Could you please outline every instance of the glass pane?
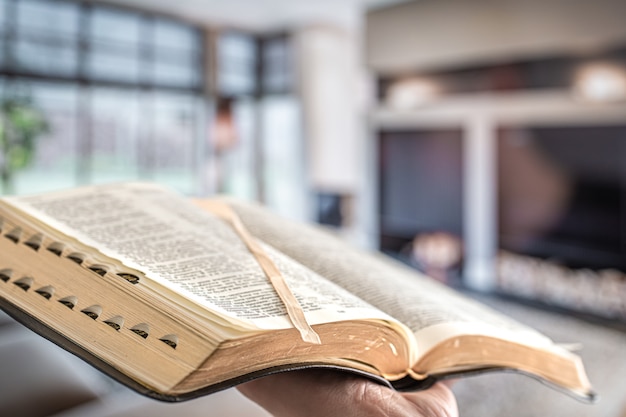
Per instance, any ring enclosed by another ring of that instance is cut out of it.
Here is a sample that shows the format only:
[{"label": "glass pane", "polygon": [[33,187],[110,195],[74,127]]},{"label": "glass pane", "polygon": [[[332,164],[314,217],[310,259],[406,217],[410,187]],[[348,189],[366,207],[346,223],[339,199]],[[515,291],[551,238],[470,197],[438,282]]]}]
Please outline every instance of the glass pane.
[{"label": "glass pane", "polygon": [[182,54],[172,55],[170,59],[165,59],[165,54],[157,53],[157,60],[155,60],[153,68],[153,80],[156,85],[170,85],[184,87],[194,87],[198,86],[199,74],[199,68],[193,56],[186,54]]},{"label": "glass pane", "polygon": [[153,26],[155,47],[157,51],[162,48],[168,48],[189,51],[201,51],[199,32],[193,28],[173,21],[161,19],[156,19]]},{"label": "glass pane", "polygon": [[[0,68],[4,68],[6,63],[5,56],[5,46],[4,37],[2,33],[2,30],[0,29]],[[1,27],[2,23],[0,23],[0,27]]]},{"label": "glass pane", "polygon": [[5,39],[5,33],[7,29],[6,9],[8,4],[8,0],[0,0],[0,68],[4,68],[8,61],[5,57],[5,50],[6,46]]},{"label": "glass pane", "polygon": [[304,159],[304,146],[300,109],[297,99],[291,96],[265,98],[262,102],[263,131],[262,135],[263,141],[262,145],[264,161],[263,166],[263,178],[265,186],[265,197],[267,205],[278,212],[286,216],[302,220],[307,220],[308,212],[306,201],[307,196],[306,177]]},{"label": "glass pane", "polygon": [[70,75],[76,73],[77,65],[77,49],[74,47],[66,47],[56,44],[44,41],[38,42],[23,40],[18,40],[15,45],[15,53],[16,65],[19,69],[47,74],[55,74]]},{"label": "glass pane", "polygon": [[33,193],[74,186],[78,161],[77,146],[77,109],[78,91],[75,86],[63,84],[39,83],[32,83],[22,82],[19,89],[23,94],[30,97],[34,107],[41,111],[48,125],[48,131],[37,137],[31,163],[25,168],[17,172],[15,176],[15,193]]},{"label": "glass pane", "polygon": [[66,40],[75,40],[77,35],[79,24],[79,8],[77,3],[61,1],[21,0],[17,2],[17,20],[18,32],[20,35],[24,33],[40,33],[43,35],[54,36]]},{"label": "glass pane", "polygon": [[220,57],[227,60],[234,59],[242,61],[253,62],[256,56],[257,51],[255,42],[253,37],[251,36],[239,33],[232,32],[230,33],[225,33],[220,37],[218,46]]},{"label": "glass pane", "polygon": [[196,151],[198,147],[197,138],[200,103],[200,99],[194,95],[158,93],[153,95],[153,119],[151,144],[150,148],[142,150],[152,155],[152,179],[172,187],[184,193],[191,194],[196,191]]},{"label": "glass pane", "polygon": [[141,16],[135,13],[122,12],[101,8],[95,8],[91,15],[91,22],[90,26],[92,35],[95,39],[102,40],[108,40],[118,42],[122,44],[139,44],[141,37]]},{"label": "glass pane", "polygon": [[266,90],[272,92],[284,92],[289,90],[291,86],[291,69],[289,41],[285,38],[271,40],[266,42],[263,52],[264,69],[263,80],[263,85]]},{"label": "glass pane", "polygon": [[218,191],[246,199],[255,199],[257,195],[257,183],[255,177],[255,116],[256,106],[253,99],[241,99],[233,102],[232,107],[232,119],[236,136],[231,146],[222,150],[218,156],[221,160],[213,164],[222,171],[217,173],[218,183]]},{"label": "glass pane", "polygon": [[131,90],[107,89],[103,88],[92,90],[91,115],[92,149],[91,178],[94,183],[112,182],[138,179],[139,175],[137,160],[138,144],[139,102],[139,95],[137,91]]},{"label": "glass pane", "polygon": [[8,2],[7,0],[0,0],[0,32],[1,34],[4,30],[6,26],[5,25],[5,19],[6,6]]},{"label": "glass pane", "polygon": [[232,67],[224,65],[221,65],[219,71],[220,72],[219,79],[219,92],[226,96],[230,95],[251,94],[254,92],[256,83],[255,82],[253,71],[242,72],[240,67]]},{"label": "glass pane", "polygon": [[218,42],[218,60],[219,64],[218,75],[219,91],[225,95],[246,94],[254,92],[256,85],[255,63],[257,51],[256,44],[253,37],[235,33],[228,33],[221,36]]},{"label": "glass pane", "polygon": [[142,27],[142,21],[139,14],[134,13],[122,12],[101,8],[95,8],[92,13],[90,30],[93,38],[87,65],[87,73],[90,78],[113,81],[138,82],[141,68],[139,55],[139,51]]},{"label": "glass pane", "polygon": [[138,55],[134,54],[120,54],[110,53],[110,49],[96,45],[91,51],[88,62],[87,68],[87,72],[90,78],[105,80],[135,82],[139,80],[140,64]]}]

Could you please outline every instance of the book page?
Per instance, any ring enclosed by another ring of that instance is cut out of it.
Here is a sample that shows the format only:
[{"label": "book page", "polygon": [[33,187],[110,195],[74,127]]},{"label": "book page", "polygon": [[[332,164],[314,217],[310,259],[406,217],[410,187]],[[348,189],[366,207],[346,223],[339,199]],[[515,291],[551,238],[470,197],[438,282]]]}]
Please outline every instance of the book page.
[{"label": "book page", "polygon": [[[245,329],[275,329],[292,327],[282,303],[254,257],[229,225],[193,205],[184,198],[155,185],[143,184],[116,184],[89,187],[37,196],[8,198],[6,201],[34,217],[127,266],[143,272],[147,277],[210,310],[228,318],[231,323]],[[271,247],[264,244],[264,248],[283,274],[287,283],[300,303],[310,324],[355,319],[369,319],[392,320],[390,317],[307,268],[300,265]]]},{"label": "book page", "polygon": [[430,348],[429,344],[422,341],[424,335],[433,343],[444,334],[464,333],[493,334],[501,337],[519,339],[542,346],[552,343],[548,339],[536,331],[463,296],[415,270],[381,254],[357,250],[324,230],[281,219],[259,207],[231,201],[239,215],[252,233],[305,265],[397,319],[409,327],[420,342],[420,351]]}]

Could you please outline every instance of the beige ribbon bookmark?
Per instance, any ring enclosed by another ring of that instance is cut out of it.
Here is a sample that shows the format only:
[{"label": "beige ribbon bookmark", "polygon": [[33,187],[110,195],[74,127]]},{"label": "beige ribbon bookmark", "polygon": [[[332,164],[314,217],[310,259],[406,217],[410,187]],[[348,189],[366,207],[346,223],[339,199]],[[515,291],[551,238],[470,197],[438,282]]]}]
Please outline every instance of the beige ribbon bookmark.
[{"label": "beige ribbon bookmark", "polygon": [[197,205],[224,220],[232,227],[254,256],[286,308],[290,320],[294,326],[299,331],[303,341],[314,344],[322,344],[319,336],[307,321],[301,306],[288,286],[279,270],[256,240],[248,231],[235,211],[227,204],[221,201],[209,200],[193,200]]}]

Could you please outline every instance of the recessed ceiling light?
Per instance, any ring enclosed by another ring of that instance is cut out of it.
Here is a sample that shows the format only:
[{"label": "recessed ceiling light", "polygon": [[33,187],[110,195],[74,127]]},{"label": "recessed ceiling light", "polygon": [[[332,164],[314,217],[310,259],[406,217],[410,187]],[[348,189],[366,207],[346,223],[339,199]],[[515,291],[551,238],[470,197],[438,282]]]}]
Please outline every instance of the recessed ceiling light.
[{"label": "recessed ceiling light", "polygon": [[612,102],[626,100],[626,69],[610,64],[598,63],[596,64],[591,64],[582,68],[577,75],[575,80],[574,89],[577,97],[590,101],[599,102]]}]

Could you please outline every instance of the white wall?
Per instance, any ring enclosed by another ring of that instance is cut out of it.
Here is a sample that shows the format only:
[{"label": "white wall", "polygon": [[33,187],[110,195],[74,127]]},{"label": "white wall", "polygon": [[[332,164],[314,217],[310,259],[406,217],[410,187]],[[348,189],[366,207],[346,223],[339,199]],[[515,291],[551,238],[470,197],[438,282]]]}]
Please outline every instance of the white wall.
[{"label": "white wall", "polygon": [[[371,83],[364,65],[363,50],[363,29],[361,25],[343,26],[318,25],[301,28],[298,32],[298,47],[301,97],[306,140],[306,159],[309,184],[312,190],[342,194],[349,197],[349,206],[346,219],[347,223],[343,231],[345,236],[360,245],[372,247],[376,245],[375,194],[375,162],[371,147],[372,141],[368,118],[368,102],[370,98]],[[356,8],[353,12],[362,19],[362,11]]]},{"label": "white wall", "polygon": [[622,0],[422,0],[372,12],[367,16],[366,43],[367,63],[375,70],[381,72],[398,72],[417,69],[442,68],[470,63],[512,59],[603,47],[626,41],[626,1]]},{"label": "white wall", "polygon": [[358,77],[360,73],[358,58],[360,47],[359,41],[350,29],[331,26],[314,26],[298,30],[298,45],[300,84],[300,90],[304,111],[304,121],[307,145],[310,183],[313,189],[327,192],[354,193],[359,186],[359,162],[362,158],[359,142],[363,139],[359,137],[357,105]]}]

